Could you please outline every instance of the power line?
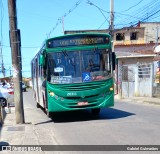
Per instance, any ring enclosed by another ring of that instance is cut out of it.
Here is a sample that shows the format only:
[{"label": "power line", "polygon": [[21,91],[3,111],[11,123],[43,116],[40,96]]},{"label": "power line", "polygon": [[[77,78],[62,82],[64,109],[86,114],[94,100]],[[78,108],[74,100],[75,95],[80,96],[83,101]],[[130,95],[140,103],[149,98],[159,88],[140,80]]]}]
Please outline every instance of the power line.
[{"label": "power line", "polygon": [[1,29],[1,44],[2,42],[3,37],[2,30],[2,26],[4,15],[4,9],[2,0],[0,0],[0,4],[1,16],[1,23],[0,21]]},{"label": "power line", "polygon": [[121,12],[125,12],[128,11],[133,8],[139,5],[143,0],[140,0],[138,3],[125,10]]},{"label": "power line", "polygon": [[101,8],[90,1],[88,0],[87,3],[88,4],[92,5],[96,7],[102,11],[107,13],[111,13]]},{"label": "power line", "polygon": [[47,37],[50,37],[50,35],[56,28],[61,22],[62,24],[62,17],[65,18],[76,9],[83,0],[81,0],[77,1],[77,3],[70,9],[68,9],[70,10],[63,15],[63,16],[58,18],[56,24],[52,29],[47,35]]},{"label": "power line", "polygon": [[[133,13],[135,17],[136,16],[140,19],[137,21],[138,20],[133,20],[135,21],[131,20],[131,19],[130,17],[122,19],[121,17],[121,23],[123,23],[122,25],[124,25],[125,22],[125,24],[126,25],[136,25],[138,21],[147,21],[145,20],[151,19],[149,20],[153,19],[151,17],[158,13],[157,11],[159,11],[159,8],[160,2],[156,0],[153,0],[151,1],[145,5],[143,6],[139,9],[133,12],[132,15]],[[130,21],[132,22],[126,23],[126,22],[126,21]]]},{"label": "power line", "polygon": [[108,22],[107,18],[98,28],[98,31],[106,22],[107,20]]},{"label": "power line", "polygon": [[117,14],[119,15],[126,16],[130,18],[134,18],[138,20],[140,20],[140,18],[136,16],[131,15],[118,12],[114,12],[114,14],[118,15]]},{"label": "power line", "polygon": [[109,25],[109,19],[108,21],[109,16],[108,18],[104,15],[103,11],[104,12],[110,13],[102,9],[90,1],[88,0],[87,3],[88,4],[97,8],[101,13],[105,19],[105,21],[97,28],[100,29],[106,22],[107,21]]},{"label": "power line", "polygon": [[[160,10],[157,11],[152,14],[148,16],[143,19],[140,20],[140,22],[143,22],[147,20],[151,17],[158,13],[159,11],[160,13]],[[130,26],[134,26],[137,25],[137,22],[133,24]],[[130,22],[129,24],[131,24]]]},{"label": "power line", "polygon": [[[29,47],[25,46],[20,47],[23,48],[40,48],[40,46],[27,46]],[[8,45],[2,45],[2,47],[10,48],[10,46]]]},{"label": "power line", "polygon": [[[106,17],[103,12],[107,12],[96,5],[92,3],[92,2],[88,0],[87,3],[88,4],[95,6],[97,9],[98,7],[98,9],[104,17],[108,22],[109,24],[109,21]],[[108,11],[107,13],[109,13]]]},{"label": "power line", "polygon": [[[158,6],[156,1],[153,1],[149,3],[142,9],[141,7],[141,11],[147,9],[146,6],[151,6],[149,7],[153,10],[150,11],[149,15],[146,16],[146,10],[145,12],[141,12],[141,17],[138,17],[138,15],[134,15],[134,16],[127,14],[122,13],[114,12],[115,16],[114,17],[119,14],[123,16],[127,16],[130,18],[126,19],[125,18],[125,22],[123,22],[122,23],[124,24],[118,24],[115,26],[122,25],[135,25],[139,22],[138,21],[144,21],[149,18],[150,18],[156,14],[157,13],[159,13],[154,11],[156,11],[159,5]],[[99,29],[105,24],[107,19],[103,12],[105,12],[109,13],[109,12],[104,10],[90,1],[88,0],[87,3],[88,4],[92,5],[93,6],[94,6],[99,9],[99,10],[105,18],[106,20],[100,25],[98,29]],[[138,6],[143,0],[140,0],[138,3],[133,6],[132,6],[126,10],[124,11],[127,11],[133,8],[134,7]],[[131,20],[131,18],[135,18],[136,20],[136,21],[132,21]],[[131,21],[130,23],[126,23],[126,21]],[[150,14],[152,13],[154,12],[156,13],[154,14]],[[115,18],[118,19],[120,18]],[[151,7],[152,5],[152,8]]]}]

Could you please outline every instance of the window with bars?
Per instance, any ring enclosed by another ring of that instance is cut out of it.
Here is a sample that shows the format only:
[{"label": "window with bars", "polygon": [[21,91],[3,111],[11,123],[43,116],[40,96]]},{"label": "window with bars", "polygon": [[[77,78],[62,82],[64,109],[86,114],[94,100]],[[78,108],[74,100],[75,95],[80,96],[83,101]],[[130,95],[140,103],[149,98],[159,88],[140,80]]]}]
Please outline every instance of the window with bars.
[{"label": "window with bars", "polygon": [[116,41],[120,41],[125,39],[124,33],[116,33]]},{"label": "window with bars", "polygon": [[130,40],[137,40],[137,32],[131,32],[130,35]]},{"label": "window with bars", "polygon": [[150,75],[151,71],[151,65],[149,64],[142,64],[144,65],[139,65],[138,68],[138,77],[141,78],[150,78],[151,73]]}]

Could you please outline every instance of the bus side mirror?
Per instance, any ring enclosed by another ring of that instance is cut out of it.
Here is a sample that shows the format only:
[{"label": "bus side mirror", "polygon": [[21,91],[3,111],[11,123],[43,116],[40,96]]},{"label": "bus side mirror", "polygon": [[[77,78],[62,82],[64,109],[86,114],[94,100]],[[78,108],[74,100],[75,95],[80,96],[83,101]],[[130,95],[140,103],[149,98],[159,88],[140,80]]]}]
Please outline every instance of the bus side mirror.
[{"label": "bus side mirror", "polygon": [[112,69],[115,70],[115,66],[116,58],[115,52],[112,52]]},{"label": "bus side mirror", "polygon": [[44,64],[44,56],[42,55],[40,55],[40,59],[39,60],[40,66],[44,66],[45,62]]}]

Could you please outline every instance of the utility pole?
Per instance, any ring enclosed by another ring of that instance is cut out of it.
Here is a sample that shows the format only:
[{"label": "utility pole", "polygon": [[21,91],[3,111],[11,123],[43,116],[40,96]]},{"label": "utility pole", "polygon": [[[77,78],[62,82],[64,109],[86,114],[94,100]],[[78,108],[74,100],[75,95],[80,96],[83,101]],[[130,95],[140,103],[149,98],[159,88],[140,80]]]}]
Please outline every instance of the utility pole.
[{"label": "utility pole", "polygon": [[21,63],[21,58],[20,41],[20,32],[17,28],[17,22],[16,5],[16,0],[8,0],[8,8],[9,14],[10,32],[10,43],[12,54],[12,64],[13,76],[14,90],[14,94],[15,110],[16,120],[16,124],[21,124],[25,123],[24,116],[23,102],[22,87],[22,80]]},{"label": "utility pole", "polygon": [[11,77],[11,67],[9,67],[10,75],[10,79]]},{"label": "utility pole", "polygon": [[2,43],[0,41],[0,59],[1,65],[1,69],[3,76],[4,78],[5,76],[5,71],[3,59],[2,48]]},{"label": "utility pole", "polygon": [[157,25],[156,30],[156,46],[158,46],[158,44],[159,36],[158,38],[159,32],[159,27]]},{"label": "utility pole", "polygon": [[109,29],[112,40],[113,42],[114,38],[114,0],[110,0],[110,20]]}]

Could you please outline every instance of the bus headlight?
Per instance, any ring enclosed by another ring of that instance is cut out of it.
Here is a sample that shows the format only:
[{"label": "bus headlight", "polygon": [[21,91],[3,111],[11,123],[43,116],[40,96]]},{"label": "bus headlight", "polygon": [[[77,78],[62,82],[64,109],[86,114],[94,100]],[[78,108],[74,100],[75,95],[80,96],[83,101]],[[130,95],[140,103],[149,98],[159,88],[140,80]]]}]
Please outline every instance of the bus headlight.
[{"label": "bus headlight", "polygon": [[112,87],[111,86],[110,91],[113,91],[115,89]]},{"label": "bus headlight", "polygon": [[50,94],[49,92],[50,96],[53,96],[51,97],[55,96],[54,92],[50,92]]},{"label": "bus headlight", "polygon": [[58,100],[59,99],[62,101],[64,101],[64,98],[62,97],[57,96],[54,92],[48,91],[50,96],[53,97]]}]

